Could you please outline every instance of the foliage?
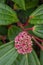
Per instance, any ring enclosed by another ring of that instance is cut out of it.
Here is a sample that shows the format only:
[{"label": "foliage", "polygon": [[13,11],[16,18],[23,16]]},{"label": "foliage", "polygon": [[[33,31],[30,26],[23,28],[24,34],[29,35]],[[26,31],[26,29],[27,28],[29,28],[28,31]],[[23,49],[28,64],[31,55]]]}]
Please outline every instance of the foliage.
[{"label": "foliage", "polygon": [[[11,4],[9,3],[11,6],[13,1],[13,10],[7,3],[6,5],[7,0],[0,0],[0,65],[43,65],[43,4],[40,4],[39,6],[39,0],[10,0],[12,1],[8,0],[12,3]],[[32,37],[31,41],[32,39],[33,48],[32,46],[33,49],[31,53],[25,54],[20,54],[18,53],[16,48],[15,47],[15,41],[14,40],[17,35],[21,32],[23,31],[27,31],[28,33],[28,35],[30,35],[31,39]],[[37,48],[37,46],[38,45],[38,48],[40,47],[40,51],[39,49],[38,52],[37,54],[37,49],[35,51],[35,48]],[[37,45],[35,45],[34,46],[35,42]],[[39,57],[41,58],[38,58]]]}]

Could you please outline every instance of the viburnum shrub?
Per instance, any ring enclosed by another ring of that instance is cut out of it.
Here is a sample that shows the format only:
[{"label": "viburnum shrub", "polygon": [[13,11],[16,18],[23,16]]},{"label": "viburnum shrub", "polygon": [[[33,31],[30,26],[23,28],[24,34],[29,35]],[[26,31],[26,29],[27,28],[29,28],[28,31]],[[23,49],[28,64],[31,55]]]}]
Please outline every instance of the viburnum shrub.
[{"label": "viburnum shrub", "polygon": [[0,65],[43,65],[43,4],[41,4],[40,5],[39,0],[0,0]]}]

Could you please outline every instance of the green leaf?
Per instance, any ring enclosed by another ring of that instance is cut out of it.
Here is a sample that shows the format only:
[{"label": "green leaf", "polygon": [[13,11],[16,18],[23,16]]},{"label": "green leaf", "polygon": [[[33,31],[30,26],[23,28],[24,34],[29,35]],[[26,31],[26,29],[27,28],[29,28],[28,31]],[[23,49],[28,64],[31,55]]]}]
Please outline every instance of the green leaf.
[{"label": "green leaf", "polygon": [[6,26],[0,26],[0,35],[7,35],[8,30]]},{"label": "green leaf", "polygon": [[14,11],[8,6],[4,4],[0,3],[0,25],[7,25],[18,22],[20,20],[18,20],[16,12]]},{"label": "green leaf", "polygon": [[[15,49],[13,43],[13,41],[10,42],[4,45],[0,46],[0,52],[1,50],[0,55],[0,65],[12,65],[13,63],[16,59],[18,55],[18,54]],[[11,46],[11,44],[12,44],[12,45]],[[2,55],[1,56],[1,54],[2,54]]]},{"label": "green leaf", "polygon": [[32,8],[36,7],[39,1],[40,0],[25,0],[26,9]]},{"label": "green leaf", "polygon": [[28,58],[26,58],[26,54],[21,60],[20,64],[18,65],[29,65],[28,62]]},{"label": "green leaf", "polygon": [[5,44],[1,46],[0,47],[0,57],[4,55],[6,53],[11,49],[14,47],[14,41],[12,41],[10,42]]},{"label": "green leaf", "polygon": [[22,63],[22,61],[24,57],[25,56],[21,54],[20,53],[14,62],[13,65],[21,65]]},{"label": "green leaf", "polygon": [[33,65],[31,64],[36,65],[40,65],[40,63],[37,56],[35,52],[34,51],[28,55],[28,59],[29,65]]},{"label": "green leaf", "polygon": [[36,65],[41,65],[39,60],[34,50],[32,51],[34,52],[32,52],[36,62]]},{"label": "green leaf", "polygon": [[20,32],[22,31],[21,28],[17,27],[18,26],[13,26],[9,28],[8,32],[8,36],[9,40],[14,40],[14,39],[19,33]]},{"label": "green leaf", "polygon": [[[10,57],[9,61],[5,64],[8,65],[8,64],[10,65],[14,64],[13,63],[16,59],[18,55],[17,51],[16,53],[15,51]],[[13,52],[13,51],[12,50],[12,52]],[[10,54],[11,54],[11,53],[10,52]]]},{"label": "green leaf", "polygon": [[31,64],[36,65],[40,65],[39,59],[38,58],[34,50],[33,50],[31,54],[28,55],[28,59],[29,65],[33,65]]},{"label": "green leaf", "polygon": [[[21,60],[21,61],[19,65],[25,65],[25,59],[26,61],[25,55]],[[27,64],[26,63],[26,65],[27,65]]]},{"label": "green leaf", "polygon": [[5,3],[6,0],[0,0],[0,3]]},{"label": "green leaf", "polygon": [[15,2],[14,7],[17,9],[23,9],[24,10],[36,7],[39,1],[40,0],[30,0],[32,1],[28,0],[12,0]]},{"label": "green leaf", "polygon": [[43,51],[41,49],[40,54],[40,61],[41,65],[43,65]]},{"label": "green leaf", "polygon": [[22,59],[21,58],[21,62],[19,62],[20,64],[18,65],[40,65],[39,59],[38,58],[35,52],[33,51],[32,53],[24,55]]},{"label": "green leaf", "polygon": [[43,4],[37,8],[30,16],[30,23],[33,24],[43,24]]},{"label": "green leaf", "polygon": [[16,4],[21,8],[25,10],[25,1],[23,0],[13,0],[15,3]]},{"label": "green leaf", "polygon": [[[41,65],[43,65],[43,50],[40,50],[40,61]],[[42,45],[43,47],[43,42]]]},{"label": "green leaf", "polygon": [[41,38],[43,38],[43,25],[37,25],[33,27],[33,33],[37,36]]},{"label": "green leaf", "polygon": [[25,55],[21,55],[21,53],[13,64],[14,65],[28,65],[25,63],[28,63]]},{"label": "green leaf", "polygon": [[[40,50],[40,61],[41,65],[43,65],[43,50]],[[43,42],[42,45],[43,47]]]},{"label": "green leaf", "polygon": [[4,44],[3,43],[0,39],[0,46]]},{"label": "green leaf", "polygon": [[23,10],[17,12],[19,18],[21,23],[24,23],[22,24],[26,23],[27,19],[31,13],[36,9],[34,8],[32,8],[25,11]]}]

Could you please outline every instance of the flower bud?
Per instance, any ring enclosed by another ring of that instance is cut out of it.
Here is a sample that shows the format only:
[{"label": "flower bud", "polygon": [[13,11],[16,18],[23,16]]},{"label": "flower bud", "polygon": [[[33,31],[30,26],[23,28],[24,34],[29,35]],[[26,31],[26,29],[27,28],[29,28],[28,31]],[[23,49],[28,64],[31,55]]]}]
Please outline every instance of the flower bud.
[{"label": "flower bud", "polygon": [[24,32],[20,32],[18,35],[17,37],[16,35],[14,42],[15,40],[15,48],[17,49],[18,53],[23,54],[31,53],[32,51],[32,43],[31,38],[26,31],[22,31]]}]

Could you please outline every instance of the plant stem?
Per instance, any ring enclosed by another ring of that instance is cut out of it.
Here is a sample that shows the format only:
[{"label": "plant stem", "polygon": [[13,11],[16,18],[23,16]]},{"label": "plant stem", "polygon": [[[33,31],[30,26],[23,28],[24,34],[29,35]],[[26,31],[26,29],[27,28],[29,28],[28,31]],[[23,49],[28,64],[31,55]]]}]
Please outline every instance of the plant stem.
[{"label": "plant stem", "polygon": [[28,26],[28,23],[29,17],[24,25],[23,23],[23,26]]},{"label": "plant stem", "polygon": [[39,38],[34,36],[34,39],[35,37],[38,41],[43,42],[43,40],[42,40]]},{"label": "plant stem", "polygon": [[11,24],[7,26],[8,28],[9,29],[12,25]]},{"label": "plant stem", "polygon": [[33,28],[34,27],[25,29],[26,31],[31,30],[32,32]]},{"label": "plant stem", "polygon": [[32,38],[41,49],[42,50],[43,50],[43,46],[32,36]]},{"label": "plant stem", "polygon": [[19,22],[16,24],[20,27],[21,27],[22,30],[25,30],[23,24],[20,22]]},{"label": "plant stem", "polygon": [[0,35],[0,38],[5,44],[6,36],[4,36]]},{"label": "plant stem", "polygon": [[24,25],[23,23],[23,26],[28,26],[28,22],[27,21]]}]

